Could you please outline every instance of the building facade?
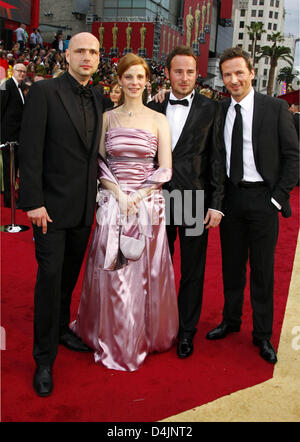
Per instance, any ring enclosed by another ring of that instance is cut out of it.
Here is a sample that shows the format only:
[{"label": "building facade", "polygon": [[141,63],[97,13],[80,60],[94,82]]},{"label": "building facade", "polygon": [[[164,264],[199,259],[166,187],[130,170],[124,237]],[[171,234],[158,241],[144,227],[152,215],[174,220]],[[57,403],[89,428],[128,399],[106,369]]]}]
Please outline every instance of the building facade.
[{"label": "building facade", "polygon": [[[256,53],[259,52],[260,47],[265,46],[269,46],[272,44],[270,40],[270,35],[277,32],[284,33],[284,18],[285,14],[284,5],[284,0],[234,0],[233,11],[233,21],[234,25],[233,40],[233,46],[239,46],[251,54],[253,50],[253,42],[249,35],[247,26],[251,26],[251,23],[255,23],[259,22],[263,24],[263,28],[266,32],[262,33],[257,42],[256,47]],[[266,57],[259,60],[257,55],[254,60],[255,72],[255,79],[253,83],[256,90],[266,94],[270,67],[270,58]],[[281,45],[290,47],[292,55],[294,53],[295,41],[292,37],[283,42]],[[280,61],[276,70],[275,79],[279,71],[282,67],[287,65],[285,61]],[[276,95],[280,94],[280,85],[274,83],[274,92]]]}]

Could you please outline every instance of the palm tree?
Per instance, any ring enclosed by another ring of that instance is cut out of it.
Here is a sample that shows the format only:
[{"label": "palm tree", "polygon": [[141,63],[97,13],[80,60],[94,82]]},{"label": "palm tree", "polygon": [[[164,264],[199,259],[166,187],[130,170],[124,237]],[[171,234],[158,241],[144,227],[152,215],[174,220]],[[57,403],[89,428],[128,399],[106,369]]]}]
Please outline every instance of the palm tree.
[{"label": "palm tree", "polygon": [[267,31],[265,30],[264,29],[264,24],[261,22],[252,22],[250,26],[246,25],[246,26],[250,40],[252,40],[252,47],[251,56],[253,60],[253,64],[255,61],[255,55],[257,51],[256,49],[257,45],[257,40],[260,40],[261,35]]},{"label": "palm tree", "polygon": [[286,66],[282,68],[281,68],[279,73],[277,77],[277,81],[280,82],[286,82],[287,87],[287,91],[291,90],[292,88],[292,84],[294,79],[299,75],[299,71],[294,71],[293,67],[291,66]]},{"label": "palm tree", "polygon": [[272,46],[262,46],[259,52],[260,54],[259,59],[266,56],[270,58],[270,66],[268,82],[267,91],[268,96],[273,94],[274,81],[275,75],[275,71],[278,64],[278,60],[282,59],[292,66],[294,58],[291,54],[291,49],[288,47],[277,45],[284,41],[284,36],[279,32],[274,33],[270,36],[270,40],[274,43]]}]

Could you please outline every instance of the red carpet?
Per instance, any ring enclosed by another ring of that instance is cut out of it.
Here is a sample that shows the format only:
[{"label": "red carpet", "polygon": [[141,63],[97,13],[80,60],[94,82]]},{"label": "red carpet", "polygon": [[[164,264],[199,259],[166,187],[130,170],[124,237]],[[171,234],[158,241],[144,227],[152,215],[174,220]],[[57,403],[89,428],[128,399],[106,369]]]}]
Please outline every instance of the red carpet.
[{"label": "red carpet", "polygon": [[[261,359],[251,340],[252,319],[248,288],[246,292],[242,329],[240,333],[230,335],[225,340],[212,342],[205,339],[206,333],[220,322],[223,303],[219,238],[219,229],[210,232],[203,309],[194,343],[194,355],[186,360],[178,360],[175,347],[165,354],[155,354],[148,357],[143,367],[138,372],[128,373],[112,371],[94,364],[92,354],[78,354],[61,347],[54,367],[54,392],[49,398],[38,398],[32,388],[32,377],[35,366],[32,357],[32,339],[33,293],[36,269],[31,228],[28,232],[13,234],[1,233],[2,266],[1,290],[2,310],[1,324],[6,330],[6,350],[1,352],[2,360],[1,374],[2,378],[2,422],[17,422],[153,422],[206,403],[233,392],[262,382],[272,377],[273,367]],[[280,232],[276,255],[275,304],[273,343],[277,349],[287,299],[299,225],[299,188],[295,188],[291,196],[294,217],[287,219],[280,218]],[[79,301],[81,278],[73,298],[72,310],[74,318]],[[10,224],[10,211],[2,208],[1,224]],[[26,217],[18,209],[16,223],[28,225]],[[176,276],[178,281],[179,258],[177,253],[175,261]]]}]

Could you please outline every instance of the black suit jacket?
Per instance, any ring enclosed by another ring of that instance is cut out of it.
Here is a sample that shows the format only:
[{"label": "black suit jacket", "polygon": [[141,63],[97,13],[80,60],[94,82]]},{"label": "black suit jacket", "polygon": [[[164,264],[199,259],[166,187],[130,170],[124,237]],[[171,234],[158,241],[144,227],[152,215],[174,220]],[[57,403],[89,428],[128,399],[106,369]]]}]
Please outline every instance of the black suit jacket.
[{"label": "black suit jacket", "polygon": [[[291,209],[289,201],[289,193],[296,184],[298,179],[299,161],[299,153],[297,136],[292,116],[288,110],[288,104],[283,100],[258,93],[254,93],[254,100],[253,121],[252,132],[252,139],[254,158],[257,170],[262,177],[269,188],[272,196],[282,207],[282,216],[287,217],[291,216]],[[223,103],[225,115],[226,116],[230,103],[230,99],[226,99]]]},{"label": "black suit jacket", "polygon": [[2,143],[9,141],[19,141],[20,130],[21,126],[23,107],[24,107],[23,102],[17,87],[13,79],[11,78],[1,85],[0,91],[1,103],[1,122],[0,139]]},{"label": "black suit jacket", "polygon": [[55,79],[46,80],[35,83],[30,89],[26,99],[21,132],[19,153],[20,159],[20,207],[26,210],[45,206],[56,228],[65,228],[77,226],[81,223],[88,225],[92,224],[94,215],[96,195],[97,163],[97,155],[102,125],[102,114],[105,104],[104,98],[96,89],[92,88],[93,99],[96,113],[96,131],[92,148],[88,147],[85,140],[83,115],[79,112],[75,94],[71,84],[65,74]]},{"label": "black suit jacket", "polygon": [[299,116],[300,114],[298,113],[294,113],[293,116],[293,118],[296,130],[298,137],[299,139]]},{"label": "black suit jacket", "polygon": [[[169,184],[171,190],[175,189],[184,190],[204,190],[205,198],[205,206],[217,210],[221,210],[224,193],[225,167],[225,152],[223,138],[223,119],[221,105],[196,92],[184,127],[172,154],[173,173],[172,178]],[[157,111],[166,114],[166,110],[168,102],[168,94],[163,103],[149,102],[148,106]]]}]

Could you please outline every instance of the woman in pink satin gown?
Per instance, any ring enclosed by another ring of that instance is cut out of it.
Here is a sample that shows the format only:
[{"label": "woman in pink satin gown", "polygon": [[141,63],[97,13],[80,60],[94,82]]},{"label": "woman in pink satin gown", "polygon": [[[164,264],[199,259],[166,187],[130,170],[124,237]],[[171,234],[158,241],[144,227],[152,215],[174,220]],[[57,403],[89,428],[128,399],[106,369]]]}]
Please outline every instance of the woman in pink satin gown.
[{"label": "woman in pink satin gown", "polygon": [[[74,332],[89,346],[94,350],[95,361],[110,369],[133,371],[139,368],[149,353],[166,351],[171,348],[177,336],[178,328],[178,318],[177,301],[173,268],[168,245],[165,226],[165,208],[161,188],[164,182],[169,181],[172,173],[171,136],[166,117],[145,107],[142,102],[142,95],[146,84],[150,76],[149,68],[143,59],[133,54],[128,54],[120,60],[118,67],[118,79],[124,93],[125,100],[123,105],[104,114],[102,139],[100,144],[99,175],[101,189],[98,196],[97,222],[88,255],[80,303],[76,321],[71,326]],[[122,235],[128,239],[135,238],[140,245],[122,244]],[[129,252],[137,253],[139,246],[142,250],[140,257],[129,255]]]}]

